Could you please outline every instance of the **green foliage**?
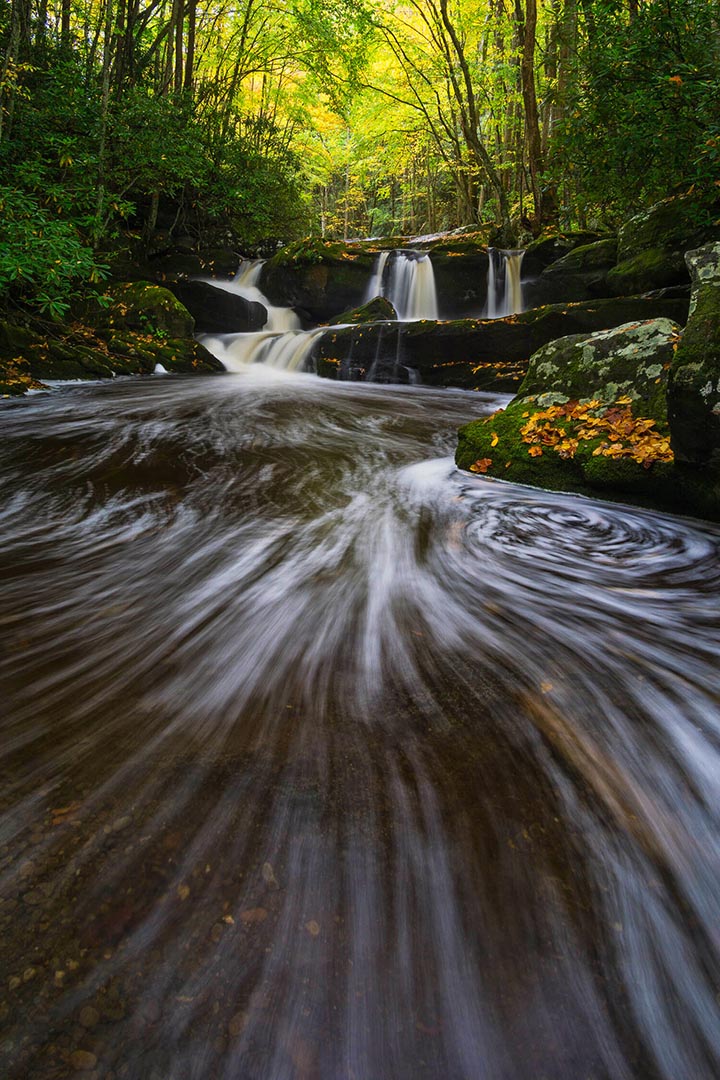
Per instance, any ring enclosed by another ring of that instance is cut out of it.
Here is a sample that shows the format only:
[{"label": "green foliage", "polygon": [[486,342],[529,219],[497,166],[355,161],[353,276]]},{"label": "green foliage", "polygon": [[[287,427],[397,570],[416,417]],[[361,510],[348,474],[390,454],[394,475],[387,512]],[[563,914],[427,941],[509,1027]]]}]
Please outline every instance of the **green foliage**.
[{"label": "green foliage", "polygon": [[61,317],[67,310],[71,299],[81,284],[102,281],[106,276],[106,268],[96,262],[91,249],[82,243],[75,228],[68,222],[55,217],[32,196],[6,187],[0,187],[0,230],[4,241],[0,248],[0,298],[30,299],[41,311],[54,317]]},{"label": "green foliage", "polygon": [[584,205],[623,212],[662,197],[679,185],[708,187],[717,181],[720,163],[720,48],[718,42],[717,10],[713,4],[689,0],[646,0],[631,19],[626,6],[616,0],[596,0],[586,9],[587,33],[571,88],[568,112],[558,131],[558,174],[571,174]]}]

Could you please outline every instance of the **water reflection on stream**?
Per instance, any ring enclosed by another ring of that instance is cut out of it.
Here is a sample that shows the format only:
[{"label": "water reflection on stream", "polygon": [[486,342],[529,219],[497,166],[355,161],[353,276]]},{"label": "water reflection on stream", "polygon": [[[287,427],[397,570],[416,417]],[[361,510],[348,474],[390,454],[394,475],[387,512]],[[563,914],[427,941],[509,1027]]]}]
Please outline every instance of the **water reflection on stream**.
[{"label": "water reflection on stream", "polygon": [[1,418],[0,769],[0,1074],[18,1080],[85,1075],[136,1080],[579,1080],[583,1078],[715,1078],[720,1074],[719,961],[720,529],[668,516],[504,485],[453,471],[453,429],[495,401],[460,392],[334,384],[258,369],[226,378],[131,380],[4,405]]}]

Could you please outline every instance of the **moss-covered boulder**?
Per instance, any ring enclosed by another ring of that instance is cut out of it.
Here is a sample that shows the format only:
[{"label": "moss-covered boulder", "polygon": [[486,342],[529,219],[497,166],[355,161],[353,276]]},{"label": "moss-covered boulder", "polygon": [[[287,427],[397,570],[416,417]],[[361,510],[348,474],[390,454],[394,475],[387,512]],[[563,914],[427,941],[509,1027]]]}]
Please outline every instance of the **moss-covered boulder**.
[{"label": "moss-covered boulder", "polygon": [[671,369],[668,403],[673,446],[678,460],[695,464],[706,463],[720,451],[720,243],[713,243],[687,253],[686,257],[693,283],[689,318]]},{"label": "moss-covered boulder", "polygon": [[620,228],[618,239],[618,262],[623,261],[647,250],[660,248],[669,251],[684,251],[711,240],[720,239],[720,207],[716,200],[705,199],[694,193],[670,197],[628,219]]},{"label": "moss-covered boulder", "polygon": [[630,397],[620,397],[613,402],[604,403],[592,398],[582,402],[573,399],[557,400],[530,395],[513,401],[507,409],[482,420],[474,421],[460,429],[456,461],[460,468],[487,475],[549,489],[579,491],[611,490],[615,492],[656,495],[664,485],[672,457],[668,430],[651,418],[635,414]]},{"label": "moss-covered boulder", "polygon": [[344,313],[329,321],[328,325],[362,325],[382,321],[396,321],[398,317],[395,309],[389,300],[381,296],[377,296],[364,305]]},{"label": "moss-covered boulder", "polygon": [[264,265],[259,286],[273,304],[300,309],[313,322],[326,322],[341,312],[355,308],[362,303],[379,250],[378,245],[364,244],[348,244],[312,238],[287,246],[280,251]]},{"label": "moss-covered boulder", "polygon": [[525,262],[530,270],[539,272],[577,248],[591,245],[598,241],[609,238],[594,232],[556,232],[546,231],[526,246]]},{"label": "moss-covered boulder", "polygon": [[628,396],[607,404],[595,399],[547,404],[533,395],[512,401],[506,410],[464,426],[458,433],[457,466],[473,473],[555,491],[568,491],[701,516],[714,520],[720,519],[720,469],[695,470],[674,461],[667,426],[636,412]]},{"label": "moss-covered boulder", "polygon": [[567,301],[580,301],[594,297],[608,296],[607,281],[608,273],[615,264],[617,253],[617,239],[606,238],[589,244],[578,246],[546,267],[538,278],[525,284],[525,294],[528,302],[537,304]]},{"label": "moss-covered boulder", "polygon": [[530,358],[527,374],[518,392],[518,397],[535,396],[541,402],[556,403],[561,400],[595,398],[604,405],[610,405],[621,397],[627,397],[640,415],[664,422],[667,418],[666,393],[670,367],[681,336],[681,327],[676,323],[663,318],[625,324],[589,335],[572,335],[552,342],[540,349]]},{"label": "moss-covered boulder", "polygon": [[144,333],[160,333],[174,338],[191,337],[195,327],[193,317],[170,290],[148,281],[138,281],[111,287],[112,303],[105,313],[102,322],[109,327]]},{"label": "moss-covered boulder", "polygon": [[89,380],[111,378],[120,375],[152,374],[159,363],[167,372],[190,373],[212,373],[224,371],[223,365],[193,338],[134,332],[123,327],[108,327],[97,330],[79,323],[63,327],[53,324],[44,333],[0,321],[0,394],[20,394],[55,380]]},{"label": "moss-covered boulder", "polygon": [[664,390],[673,353],[680,334],[679,327],[662,319],[649,324],[621,327],[606,333],[566,339],[544,348],[531,358],[527,375],[515,400],[503,411],[464,426],[458,434],[457,466],[475,473],[552,490],[571,491],[697,514],[714,519],[720,518],[720,468],[691,469],[674,459],[666,413]]},{"label": "moss-covered boulder", "polygon": [[251,301],[237,293],[204,281],[180,281],[169,283],[168,287],[183,306],[193,316],[196,333],[235,333],[259,331],[266,325],[268,313],[265,305],[256,301]]},{"label": "moss-covered boulder", "polygon": [[526,373],[529,358],[543,345],[570,334],[585,334],[627,323],[663,318],[682,323],[687,312],[687,302],[681,299],[623,298],[573,304],[549,305],[502,319],[488,320],[469,319],[440,322],[426,320],[412,323],[377,322],[369,325],[331,328],[317,340],[315,363],[320,376],[352,380],[395,380],[408,367],[418,380],[427,385],[510,392],[517,390]]},{"label": "moss-covered boulder", "polygon": [[660,247],[646,249],[624,260],[609,270],[606,281],[608,294],[613,295],[632,295],[688,283],[689,279],[683,255],[680,251],[675,251]]}]

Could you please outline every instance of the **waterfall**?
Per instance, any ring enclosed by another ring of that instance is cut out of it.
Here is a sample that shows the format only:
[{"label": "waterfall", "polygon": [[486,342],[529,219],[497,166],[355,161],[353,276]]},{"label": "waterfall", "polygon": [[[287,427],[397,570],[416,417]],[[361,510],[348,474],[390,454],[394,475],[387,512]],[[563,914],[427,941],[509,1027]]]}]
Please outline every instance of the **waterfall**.
[{"label": "waterfall", "polygon": [[500,318],[524,311],[522,292],[521,266],[525,250],[503,250],[488,248],[489,265],[487,287],[487,300],[485,317],[491,319]]},{"label": "waterfall", "polygon": [[429,254],[412,250],[399,250],[392,253],[389,266],[389,273],[385,273],[391,252],[380,252],[366,292],[366,302],[376,296],[385,296],[393,305],[400,321],[411,321],[423,319],[437,320],[438,316],[437,297],[432,262]]},{"label": "waterfall", "polygon": [[367,303],[376,297],[384,295],[383,290],[383,279],[387,262],[390,252],[388,251],[381,251],[377,259],[369,282],[363,302]]},{"label": "waterfall", "polygon": [[268,313],[268,318],[264,328],[259,332],[202,336],[202,343],[230,372],[239,372],[254,364],[261,364],[268,368],[283,369],[289,371],[302,371],[312,354],[316,339],[325,330],[303,331],[300,327],[300,320],[291,308],[273,306],[259,288],[259,280],[265,260],[248,260],[242,264],[234,279],[228,283],[212,279],[210,283],[215,286],[240,295],[251,301],[256,301],[264,305]]},{"label": "waterfall", "polygon": [[300,330],[300,321],[291,307],[277,307],[272,305],[261,291],[258,284],[265,260],[246,260],[241,265],[234,279],[230,281],[225,281],[214,279],[203,279],[213,286],[238,295],[249,301],[262,303],[267,311],[268,317],[263,330],[279,332]]},{"label": "waterfall", "polygon": [[313,331],[291,330],[281,332],[273,331],[227,335],[214,335],[203,338],[203,345],[221,361],[228,371],[237,372],[245,370],[249,365],[258,364],[289,371],[302,371],[312,354],[315,342],[328,328],[323,327]]},{"label": "waterfall", "polygon": [[[239,372],[254,364],[290,371],[302,371],[308,366],[317,340],[328,328],[306,331],[300,330],[300,321],[291,308],[273,307],[258,286],[264,261],[244,261],[233,281],[224,282],[212,279],[211,284],[263,304],[269,313],[266,325],[261,332],[203,336],[202,343],[218,358],[228,371]],[[400,321],[438,318],[437,303],[432,263],[428,253],[409,250],[392,252],[384,251],[379,254],[366,293],[366,302],[378,295],[385,295],[396,309]],[[398,378],[401,369],[398,338],[392,374]],[[379,357],[371,369],[377,369]],[[409,382],[414,377],[408,372]]]}]

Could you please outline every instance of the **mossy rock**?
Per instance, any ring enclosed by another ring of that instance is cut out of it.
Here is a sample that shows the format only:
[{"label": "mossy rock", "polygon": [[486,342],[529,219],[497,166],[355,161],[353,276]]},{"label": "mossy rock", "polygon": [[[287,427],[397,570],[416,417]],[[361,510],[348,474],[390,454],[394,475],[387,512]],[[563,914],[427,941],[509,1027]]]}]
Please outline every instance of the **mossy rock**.
[{"label": "mossy rock", "polygon": [[170,290],[147,281],[140,281],[112,287],[113,301],[102,321],[106,326],[144,333],[160,333],[172,337],[191,337],[195,326],[193,317]]},{"label": "mossy rock", "polygon": [[41,388],[46,380],[84,380],[109,379],[119,375],[143,375],[153,373],[159,363],[169,372],[188,373],[216,373],[225,371],[222,363],[192,338],[178,338],[135,333],[124,328],[112,328],[96,333],[86,327],[64,328],[64,337],[42,336],[24,328],[0,322],[0,394],[21,394],[32,388]]},{"label": "mossy rock", "polygon": [[365,325],[331,328],[319,338],[316,347],[317,374],[326,377],[354,380],[381,378],[387,380],[403,366],[412,369],[424,385],[515,392],[526,374],[529,357],[544,345],[573,333],[584,335],[632,321],[639,322],[655,318],[684,321],[687,310],[686,301],[646,298],[602,299],[578,304],[549,305],[502,319],[487,320],[471,319],[440,321],[423,320],[411,323],[381,322]]},{"label": "mossy rock", "polygon": [[596,242],[609,239],[593,232],[554,232],[546,231],[526,246],[524,262],[531,271],[539,272],[577,248],[592,245]]},{"label": "mossy rock", "polygon": [[430,253],[438,302],[438,308],[444,318],[457,319],[469,316],[479,316],[485,308],[487,299],[487,284],[489,263],[487,247],[477,242],[454,246],[444,245],[432,248]]},{"label": "mossy rock", "polygon": [[7,397],[20,396],[32,389],[45,389],[44,384],[33,376],[30,367],[29,360],[20,358],[15,360],[0,359],[0,397]]},{"label": "mossy rock", "polygon": [[682,252],[663,248],[649,248],[619,263],[608,272],[607,277],[608,292],[612,295],[631,295],[688,283],[690,279]]},{"label": "mossy rock", "polygon": [[161,364],[167,372],[182,374],[223,373],[225,369],[221,362],[202,345],[198,342],[181,339],[169,339],[162,346],[158,347],[154,354],[155,364]]},{"label": "mossy rock", "polygon": [[323,323],[343,312],[355,308],[362,303],[379,250],[378,245],[354,244],[310,238],[285,247],[264,265],[259,286],[274,305],[294,307],[303,313],[309,322]]},{"label": "mossy rock", "polygon": [[607,405],[620,397],[632,399],[633,412],[664,422],[667,416],[666,393],[671,364],[681,336],[681,328],[677,323],[661,318],[625,324],[588,335],[572,335],[551,342],[534,353],[530,359],[527,374],[518,392],[518,397],[539,396],[538,401],[555,404],[573,399],[594,398]]},{"label": "mossy rock", "polygon": [[[614,238],[607,238],[585,245],[580,245],[545,268],[537,279],[526,284],[524,289],[527,300],[532,303],[571,301],[581,301],[594,297],[604,297],[608,295],[607,278],[609,272],[616,262],[617,242]],[[528,269],[524,266],[524,275]]]},{"label": "mossy rock", "polygon": [[668,251],[681,252],[709,241],[720,238],[720,206],[716,200],[703,199],[694,193],[670,197],[637,214],[626,221],[619,230],[618,249],[618,258],[621,263],[645,250],[662,248]]},{"label": "mossy rock", "polygon": [[42,341],[41,336],[26,327],[0,319],[0,359],[12,360],[16,358],[22,358],[30,348]]},{"label": "mossy rock", "polygon": [[668,403],[673,445],[678,460],[693,464],[704,464],[714,456],[720,457],[720,243],[713,243],[687,253],[686,258],[693,282],[693,287],[689,318],[671,368]]},{"label": "mossy rock", "polygon": [[372,323],[380,321],[395,321],[398,317],[394,307],[388,299],[378,296],[361,306],[344,313],[331,320],[328,325],[352,324],[359,325]]},{"label": "mossy rock", "polygon": [[592,243],[573,248],[569,253],[552,263],[546,270],[546,274],[586,273],[590,271],[605,270],[609,266],[614,266],[617,255],[617,238],[606,238]]},{"label": "mossy rock", "polygon": [[[569,491],[611,499],[621,499],[663,509],[694,513],[714,519],[720,518],[720,475],[709,471],[687,483],[687,473],[669,458],[669,429],[651,419],[633,415],[624,398],[610,405],[570,403],[557,407],[558,415],[543,419],[554,407],[542,408],[537,398],[515,399],[505,410],[463,426],[458,433],[457,467],[487,476],[554,491]],[[623,427],[627,434],[613,442],[612,426]],[[579,419],[568,419],[562,409],[572,416],[573,408],[579,413]],[[535,422],[536,430],[527,431]],[[598,423],[596,429],[588,420]]]}]

